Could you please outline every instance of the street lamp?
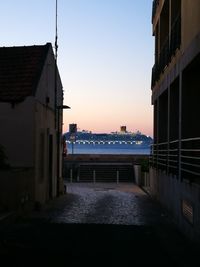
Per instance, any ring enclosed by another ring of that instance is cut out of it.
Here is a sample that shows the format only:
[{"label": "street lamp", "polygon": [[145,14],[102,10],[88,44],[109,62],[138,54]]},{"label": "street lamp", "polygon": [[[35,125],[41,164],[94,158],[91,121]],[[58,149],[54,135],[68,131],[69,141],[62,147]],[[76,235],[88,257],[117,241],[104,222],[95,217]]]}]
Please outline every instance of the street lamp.
[{"label": "street lamp", "polygon": [[63,109],[70,109],[72,108],[66,105],[61,105],[56,107],[58,108],[56,109],[60,109],[58,110]]}]

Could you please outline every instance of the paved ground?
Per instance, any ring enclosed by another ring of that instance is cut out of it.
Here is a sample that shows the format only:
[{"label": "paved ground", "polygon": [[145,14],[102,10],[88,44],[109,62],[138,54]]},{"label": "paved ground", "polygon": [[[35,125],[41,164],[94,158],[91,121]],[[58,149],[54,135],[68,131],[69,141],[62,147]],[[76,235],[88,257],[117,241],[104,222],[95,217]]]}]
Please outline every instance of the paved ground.
[{"label": "paved ground", "polygon": [[42,262],[47,266],[53,263],[57,266],[81,266],[82,264],[96,266],[101,265],[113,266],[117,264],[124,266],[150,266],[148,265],[160,266],[199,266],[200,262],[198,257],[200,250],[198,246],[192,243],[179,233],[171,221],[170,217],[145,193],[138,186],[131,184],[67,184],[67,194],[55,200],[48,203],[45,208],[22,217],[18,218],[13,222],[1,223],[0,228],[0,259],[6,259],[7,263],[12,263],[14,267],[18,262],[20,266],[26,266],[35,265]]}]

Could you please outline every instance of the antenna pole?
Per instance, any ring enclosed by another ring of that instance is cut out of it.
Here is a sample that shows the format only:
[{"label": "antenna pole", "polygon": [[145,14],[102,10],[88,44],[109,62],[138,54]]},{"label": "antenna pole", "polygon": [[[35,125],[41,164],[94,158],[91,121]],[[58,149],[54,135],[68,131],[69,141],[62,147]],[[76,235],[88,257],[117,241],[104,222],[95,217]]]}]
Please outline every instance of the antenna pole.
[{"label": "antenna pole", "polygon": [[60,186],[60,113],[58,107],[58,100],[57,75],[57,65],[58,47],[58,28],[57,21],[58,13],[57,15],[58,5],[58,1],[56,0],[56,10],[55,25],[56,23],[55,32],[55,126],[57,137],[57,175],[57,196],[59,196]]},{"label": "antenna pole", "polygon": [[58,5],[58,1],[56,0],[56,22],[55,37],[55,58],[57,62],[57,58],[58,44],[58,26],[57,23],[58,25],[57,20],[58,14],[57,13]]},{"label": "antenna pole", "polygon": [[55,68],[54,73],[55,71],[54,76],[55,76],[54,79],[54,89],[55,97],[54,101],[55,115],[55,130],[57,127],[57,104],[58,106],[57,100],[57,96],[58,98],[57,93],[57,58],[58,54],[57,56],[58,48],[58,38],[57,21],[57,10],[58,4],[57,0],[56,1],[56,8],[55,13],[56,11],[55,18]]}]

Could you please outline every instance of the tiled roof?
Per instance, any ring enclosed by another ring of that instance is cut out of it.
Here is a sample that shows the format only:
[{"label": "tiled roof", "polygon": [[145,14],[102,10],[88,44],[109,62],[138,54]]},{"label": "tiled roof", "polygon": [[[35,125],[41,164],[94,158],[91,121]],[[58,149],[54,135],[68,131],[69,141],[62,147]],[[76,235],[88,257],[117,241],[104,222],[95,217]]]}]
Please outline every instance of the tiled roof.
[{"label": "tiled roof", "polygon": [[34,95],[36,90],[37,86],[41,73],[47,53],[51,44],[47,43],[46,45],[27,46],[11,47],[0,47],[0,102],[9,102],[13,103],[23,101],[27,96]]}]

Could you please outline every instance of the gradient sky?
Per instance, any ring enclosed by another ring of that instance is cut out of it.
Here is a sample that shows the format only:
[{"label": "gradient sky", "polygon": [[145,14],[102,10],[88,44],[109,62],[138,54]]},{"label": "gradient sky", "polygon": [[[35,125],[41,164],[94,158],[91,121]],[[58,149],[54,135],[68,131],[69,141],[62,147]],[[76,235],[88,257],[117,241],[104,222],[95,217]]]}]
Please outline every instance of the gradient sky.
[{"label": "gradient sky", "polygon": [[[93,132],[106,132],[119,131],[121,125],[126,125],[129,132],[139,130],[143,133],[152,136],[153,121],[152,117],[151,92],[151,70],[154,58],[151,19],[152,0],[58,0],[58,66],[64,90],[64,103],[72,108],[64,111],[64,119],[63,132],[68,131],[69,123],[77,123],[79,130],[89,130]],[[0,2],[1,46],[35,45],[44,44],[50,41],[54,46],[55,36],[55,0],[8,0]]]}]

